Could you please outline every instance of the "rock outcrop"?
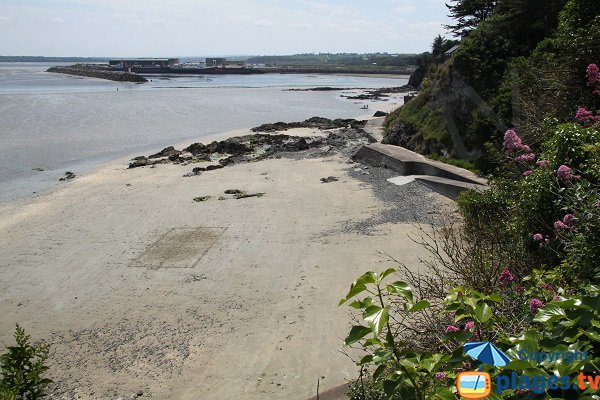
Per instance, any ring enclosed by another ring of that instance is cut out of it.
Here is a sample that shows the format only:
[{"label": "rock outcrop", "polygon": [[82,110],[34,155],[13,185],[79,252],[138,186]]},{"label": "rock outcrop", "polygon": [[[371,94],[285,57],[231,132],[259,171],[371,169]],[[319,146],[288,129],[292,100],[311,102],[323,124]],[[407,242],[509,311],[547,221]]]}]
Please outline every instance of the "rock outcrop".
[{"label": "rock outcrop", "polygon": [[[350,156],[362,146],[367,143],[367,132],[362,128],[367,122],[350,119],[331,120],[324,118],[315,117],[302,122],[267,124],[254,129],[271,132],[276,127],[282,131],[296,127],[310,127],[331,131],[325,136],[300,137],[277,133],[273,134],[259,133],[231,138],[221,141],[215,141],[207,145],[202,143],[195,143],[180,151],[171,146],[149,157],[141,156],[134,158],[128,168],[135,168],[167,163],[174,163],[183,165],[196,164],[192,171],[184,176],[191,176],[198,175],[204,172],[219,169],[237,163],[256,161],[274,157],[291,156],[301,153],[306,157],[316,154],[322,155],[337,152]],[[207,166],[197,166],[197,164],[207,162]]]},{"label": "rock outcrop", "polygon": [[271,132],[286,131],[290,129],[301,128],[309,128],[325,130],[341,128],[362,128],[366,125],[367,121],[361,121],[353,119],[338,119],[332,120],[327,118],[317,117],[313,117],[301,122],[291,122],[293,123],[278,122],[270,124],[265,124],[252,129],[253,132]]}]

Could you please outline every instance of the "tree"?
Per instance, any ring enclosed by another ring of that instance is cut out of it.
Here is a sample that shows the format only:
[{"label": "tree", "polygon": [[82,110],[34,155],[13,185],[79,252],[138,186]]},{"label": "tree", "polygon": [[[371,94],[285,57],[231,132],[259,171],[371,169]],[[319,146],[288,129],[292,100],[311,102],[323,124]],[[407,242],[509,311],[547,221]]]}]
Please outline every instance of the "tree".
[{"label": "tree", "polygon": [[466,36],[482,22],[491,16],[498,3],[498,0],[452,0],[451,3],[446,5],[450,12],[449,16],[456,20],[456,25],[446,25],[446,29],[450,30],[455,36],[459,37]]},{"label": "tree", "polygon": [[43,343],[37,346],[30,344],[30,336],[25,333],[24,329],[17,324],[15,334],[16,346],[7,346],[7,353],[0,355],[0,399],[21,400],[34,400],[43,398],[45,394],[45,387],[53,381],[43,377],[44,373],[48,370],[46,363],[49,353],[49,346]]},{"label": "tree", "polygon": [[440,35],[438,35],[434,40],[432,44],[432,54],[434,58],[436,58],[441,55],[443,46],[444,46],[444,38]]}]

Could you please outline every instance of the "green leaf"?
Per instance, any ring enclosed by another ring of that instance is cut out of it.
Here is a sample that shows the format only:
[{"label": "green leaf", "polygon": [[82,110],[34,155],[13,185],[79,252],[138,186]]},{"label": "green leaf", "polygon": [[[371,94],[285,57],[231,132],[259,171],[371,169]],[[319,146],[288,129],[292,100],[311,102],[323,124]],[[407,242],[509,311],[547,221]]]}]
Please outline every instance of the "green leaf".
[{"label": "green leaf", "polygon": [[454,394],[451,389],[444,387],[442,388],[438,388],[435,392],[435,398],[443,400],[455,400],[456,398]]},{"label": "green leaf", "polygon": [[362,292],[366,290],[366,286],[363,284],[359,284],[355,282],[351,287],[350,290],[345,298],[341,299],[338,305],[339,306],[340,306],[347,302],[348,300]]},{"label": "green leaf", "polygon": [[487,322],[492,316],[492,310],[490,306],[485,303],[480,303],[475,309],[474,316],[478,322],[483,323]]},{"label": "green leaf", "polygon": [[503,300],[501,296],[499,294],[495,293],[494,294],[487,296],[486,299],[495,302],[502,302]]},{"label": "green leaf", "polygon": [[528,369],[533,367],[535,366],[535,362],[531,362],[523,360],[512,360],[505,368],[505,369],[510,370],[515,370],[515,371]]},{"label": "green leaf", "polygon": [[583,334],[589,338],[595,341],[600,342],[600,336],[598,333],[589,331],[583,330]]},{"label": "green leaf", "polygon": [[378,380],[382,373],[386,370],[387,366],[386,364],[382,364],[374,371],[372,377],[375,382]]},{"label": "green leaf", "polygon": [[357,279],[356,283],[365,285],[370,284],[375,284],[377,281],[377,275],[375,272],[369,271]]},{"label": "green leaf", "polygon": [[471,297],[468,297],[464,298],[464,303],[468,305],[474,310],[478,305],[479,300]]},{"label": "green leaf", "polygon": [[392,268],[391,268],[389,269],[388,269],[382,273],[381,272],[379,282],[383,281],[383,279],[384,279],[389,275],[396,272],[396,270]]},{"label": "green leaf", "polygon": [[422,300],[414,304],[410,303],[408,303],[404,305],[405,311],[410,312],[416,312],[421,311],[431,306],[431,304],[426,300]]},{"label": "green leaf", "polygon": [[386,399],[391,399],[394,395],[400,384],[400,381],[396,380],[385,380],[383,384],[384,391],[386,396]]},{"label": "green leaf", "polygon": [[371,298],[368,297],[363,300],[357,300],[349,304],[350,307],[357,309],[365,309],[371,306],[373,302]]},{"label": "green leaf", "polygon": [[369,355],[371,354],[365,356],[359,361],[359,365],[362,365],[371,363],[373,360],[373,355]]},{"label": "green leaf", "polygon": [[345,344],[348,345],[354,344],[363,338],[367,335],[373,331],[370,328],[362,326],[354,326],[351,330],[348,336],[345,340]]},{"label": "green leaf", "polygon": [[389,294],[395,294],[400,296],[411,302],[413,301],[413,295],[411,287],[405,282],[401,281],[397,281],[390,284],[386,287]]},{"label": "green leaf", "polygon": [[363,318],[369,325],[375,336],[379,336],[385,326],[388,322],[389,318],[389,308],[387,307],[382,308],[377,306],[372,306],[367,308],[363,314]]},{"label": "green leaf", "polygon": [[545,323],[549,323],[565,318],[566,314],[564,309],[556,304],[550,303],[543,308],[539,310],[534,319],[535,322]]}]

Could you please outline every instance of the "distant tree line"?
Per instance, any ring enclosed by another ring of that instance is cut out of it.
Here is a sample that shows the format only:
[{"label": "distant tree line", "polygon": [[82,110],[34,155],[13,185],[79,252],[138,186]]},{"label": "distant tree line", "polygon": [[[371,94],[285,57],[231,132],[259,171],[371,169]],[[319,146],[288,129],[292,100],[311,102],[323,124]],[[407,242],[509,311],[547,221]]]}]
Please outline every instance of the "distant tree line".
[{"label": "distant tree line", "polygon": [[307,54],[284,55],[278,56],[257,56],[246,59],[246,63],[257,64],[288,65],[332,65],[355,66],[365,65],[394,66],[402,67],[415,66],[419,55],[415,54],[399,54],[377,53],[366,54],[350,53],[320,53],[316,54],[311,53]]}]

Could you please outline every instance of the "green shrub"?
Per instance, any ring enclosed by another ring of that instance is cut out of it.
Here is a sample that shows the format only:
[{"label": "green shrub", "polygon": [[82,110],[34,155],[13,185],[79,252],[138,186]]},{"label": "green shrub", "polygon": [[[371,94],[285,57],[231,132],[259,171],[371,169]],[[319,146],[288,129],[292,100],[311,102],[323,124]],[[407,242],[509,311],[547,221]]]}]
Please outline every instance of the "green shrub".
[{"label": "green shrub", "polygon": [[48,368],[46,365],[49,353],[49,346],[45,344],[32,345],[30,341],[30,336],[25,333],[24,329],[17,324],[14,337],[16,342],[16,346],[8,346],[5,354],[0,356],[0,369],[1,373],[0,386],[0,399],[5,400],[34,400],[43,398],[45,394],[45,389],[52,381],[43,377]]}]

